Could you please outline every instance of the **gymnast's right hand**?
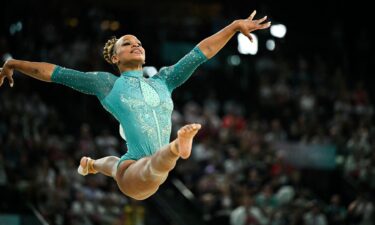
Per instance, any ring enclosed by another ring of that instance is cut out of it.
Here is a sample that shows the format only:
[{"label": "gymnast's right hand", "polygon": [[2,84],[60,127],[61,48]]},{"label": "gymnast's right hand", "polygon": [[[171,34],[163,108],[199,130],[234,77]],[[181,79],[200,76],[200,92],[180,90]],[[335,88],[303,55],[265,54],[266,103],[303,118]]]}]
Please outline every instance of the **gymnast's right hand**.
[{"label": "gymnast's right hand", "polygon": [[9,60],[5,62],[2,68],[0,68],[0,87],[1,87],[3,83],[5,78],[7,78],[9,82],[10,87],[13,87],[14,83],[13,76],[12,78],[13,74],[14,71],[9,64]]}]

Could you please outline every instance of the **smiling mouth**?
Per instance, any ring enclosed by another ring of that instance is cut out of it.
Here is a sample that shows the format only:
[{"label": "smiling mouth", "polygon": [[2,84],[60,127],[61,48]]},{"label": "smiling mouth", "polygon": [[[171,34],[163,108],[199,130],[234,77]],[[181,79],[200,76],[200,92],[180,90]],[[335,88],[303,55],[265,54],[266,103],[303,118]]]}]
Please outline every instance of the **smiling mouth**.
[{"label": "smiling mouth", "polygon": [[141,50],[137,49],[134,50],[130,52],[132,53],[139,54],[143,54]]}]

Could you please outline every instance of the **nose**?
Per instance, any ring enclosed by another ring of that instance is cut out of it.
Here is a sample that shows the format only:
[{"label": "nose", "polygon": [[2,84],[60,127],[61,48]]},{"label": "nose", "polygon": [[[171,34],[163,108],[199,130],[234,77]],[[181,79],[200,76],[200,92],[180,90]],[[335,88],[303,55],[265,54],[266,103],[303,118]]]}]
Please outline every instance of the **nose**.
[{"label": "nose", "polygon": [[134,47],[140,47],[140,45],[141,44],[135,43],[131,46]]}]

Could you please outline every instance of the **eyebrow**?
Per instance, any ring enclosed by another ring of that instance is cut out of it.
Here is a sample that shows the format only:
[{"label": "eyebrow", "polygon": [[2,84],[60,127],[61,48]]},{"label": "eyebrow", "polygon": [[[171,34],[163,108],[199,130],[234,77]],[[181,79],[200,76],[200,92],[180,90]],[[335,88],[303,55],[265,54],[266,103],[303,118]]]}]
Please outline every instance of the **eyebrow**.
[{"label": "eyebrow", "polygon": [[[128,39],[124,39],[122,43],[127,42],[125,41],[130,41],[130,42],[132,41]],[[137,42],[141,43],[142,42],[138,40],[135,42]]]}]

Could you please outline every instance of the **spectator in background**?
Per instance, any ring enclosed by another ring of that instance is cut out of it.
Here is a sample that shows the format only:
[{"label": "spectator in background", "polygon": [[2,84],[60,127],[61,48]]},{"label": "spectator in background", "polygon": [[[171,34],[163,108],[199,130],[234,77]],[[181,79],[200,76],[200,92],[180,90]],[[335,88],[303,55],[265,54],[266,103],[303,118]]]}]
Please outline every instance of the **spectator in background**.
[{"label": "spectator in background", "polygon": [[271,215],[274,211],[278,205],[277,199],[276,198],[273,192],[273,190],[270,184],[265,184],[267,185],[264,185],[261,192],[256,195],[255,200],[256,204],[261,208],[268,214],[266,215]]},{"label": "spectator in background", "polygon": [[261,209],[254,205],[253,198],[248,195],[244,195],[241,199],[241,205],[236,208],[231,212],[230,217],[230,224],[233,225],[265,225],[269,222],[267,218],[264,214]]},{"label": "spectator in background", "polygon": [[310,204],[309,211],[306,212],[303,217],[304,223],[304,225],[328,225],[326,216],[325,215],[321,210],[321,207],[318,202],[314,201],[313,200]]},{"label": "spectator in background", "polygon": [[327,215],[328,224],[331,225],[341,225],[345,223],[346,215],[346,211],[345,207],[341,205],[341,199],[339,195],[337,194],[336,194],[331,197],[330,204],[326,207],[325,211]]},{"label": "spectator in background", "polygon": [[350,204],[348,208],[348,217],[349,225],[372,225],[374,221],[374,204],[370,201],[369,196],[368,194],[359,194],[356,199],[352,202]]}]

